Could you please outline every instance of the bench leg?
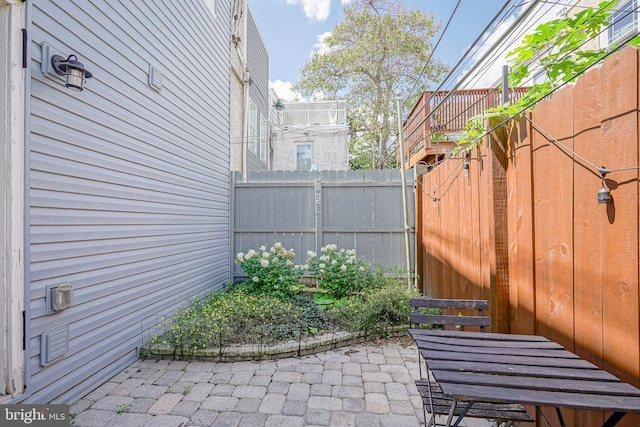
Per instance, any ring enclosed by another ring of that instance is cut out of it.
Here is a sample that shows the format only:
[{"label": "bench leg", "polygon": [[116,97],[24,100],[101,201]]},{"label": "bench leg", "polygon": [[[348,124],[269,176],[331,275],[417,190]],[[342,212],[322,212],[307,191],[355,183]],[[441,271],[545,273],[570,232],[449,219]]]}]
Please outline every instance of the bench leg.
[{"label": "bench leg", "polygon": [[454,398],[449,412],[446,424],[447,427],[451,426],[451,422],[453,418],[456,406],[457,406],[457,399]]},{"label": "bench leg", "polygon": [[[431,382],[429,378],[427,378],[427,385],[429,397],[429,401],[430,411],[431,417],[428,425],[432,425],[434,427],[436,426],[435,415],[433,401],[432,393]],[[428,375],[428,368],[427,370],[427,377]],[[425,419],[426,421],[426,416]]]}]

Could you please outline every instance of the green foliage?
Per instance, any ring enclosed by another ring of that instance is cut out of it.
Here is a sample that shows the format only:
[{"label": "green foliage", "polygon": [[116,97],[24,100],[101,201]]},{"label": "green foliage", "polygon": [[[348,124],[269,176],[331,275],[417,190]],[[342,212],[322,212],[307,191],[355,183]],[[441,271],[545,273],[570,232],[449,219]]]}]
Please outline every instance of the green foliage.
[{"label": "green foliage", "polygon": [[375,168],[375,161],[377,150],[377,144],[369,138],[369,135],[364,135],[362,136],[354,136],[349,142],[348,151],[349,149],[349,161],[350,169],[355,170],[366,170]]},{"label": "green foliage", "polygon": [[[432,81],[439,81],[446,72],[446,67],[430,57],[433,51],[432,40],[440,25],[431,14],[427,14],[401,0],[371,0],[350,2],[344,9],[345,19],[338,23],[324,41],[327,47],[324,51],[314,54],[304,66],[300,78],[293,89],[307,97],[320,92],[324,94],[325,99],[346,99],[352,130],[361,140],[363,152],[376,155],[374,167],[379,166],[379,157],[397,126],[395,102],[395,94],[420,93],[428,88]],[[362,156],[356,155],[357,160],[363,160]],[[360,167],[361,161],[353,164]],[[422,77],[417,83],[416,76]]]},{"label": "green foliage", "polygon": [[[463,136],[454,152],[469,151],[480,143],[486,132],[485,125],[486,119],[498,116],[512,118],[550,94],[563,85],[574,81],[590,67],[620,47],[618,43],[601,49],[585,49],[585,42],[598,36],[603,29],[610,24],[609,20],[618,2],[614,1],[603,1],[595,8],[587,8],[570,17],[552,20],[541,24],[531,33],[526,35],[519,46],[508,53],[507,57],[512,66],[509,77],[511,87],[517,87],[527,82],[532,72],[542,67],[548,80],[529,87],[526,94],[515,103],[489,109],[479,115],[472,117],[468,122]],[[636,46],[640,44],[640,35],[627,43]]]},{"label": "green foliage", "polygon": [[354,296],[341,301],[330,308],[329,314],[334,321],[342,327],[350,331],[366,331],[388,326],[408,324],[412,310],[409,299],[419,297],[419,292],[409,289],[400,281],[389,280],[383,286],[370,292],[364,296]]},{"label": "green foliage", "polygon": [[315,292],[313,299],[314,303],[318,306],[323,310],[338,303],[340,300],[331,294],[327,293],[319,292]]},{"label": "green foliage", "polygon": [[149,345],[161,344],[174,349],[174,354],[225,344],[237,344],[261,342],[266,343],[289,339],[300,334],[300,319],[304,316],[309,317],[304,308],[289,301],[284,301],[270,295],[251,293],[241,287],[227,292],[215,292],[203,299],[198,299],[187,309],[165,322],[163,334],[151,338]]},{"label": "green foliage", "polygon": [[293,304],[301,309],[299,318],[302,325],[301,329],[303,334],[314,335],[321,331],[327,330],[333,327],[325,312],[321,306],[315,302],[314,298],[302,295],[293,295],[292,300]]},{"label": "green foliage", "polygon": [[128,412],[130,410],[131,406],[130,404],[121,404],[117,406],[116,414],[121,415]]},{"label": "green foliage", "polygon": [[283,102],[279,97],[273,104],[274,109],[278,111],[282,111],[285,110],[285,106]]},{"label": "green foliage", "polygon": [[[338,328],[345,328],[351,331],[371,330],[387,325],[408,324],[410,293],[402,282],[387,278],[380,267],[376,270],[362,259],[358,260],[354,250],[338,249],[336,245],[327,245],[321,249],[322,255],[318,258],[314,252],[309,252],[309,265],[301,266],[293,265],[294,253],[283,248],[281,244],[277,243],[267,251],[265,247],[238,254],[236,260],[253,279],[240,285],[232,286],[226,291],[215,291],[203,298],[197,298],[186,308],[181,308],[176,314],[159,325],[160,333],[150,339],[140,352],[146,356],[154,346],[172,349],[174,357],[209,348],[237,344],[273,344],[320,333]],[[305,269],[317,274],[318,285],[312,298],[300,283],[300,277]]]},{"label": "green foliage", "polygon": [[336,245],[330,244],[321,248],[321,254],[319,257],[314,252],[308,251],[308,269],[310,273],[317,277],[319,287],[325,290],[330,294],[337,299],[362,292],[373,279],[371,268],[363,259],[358,259],[355,250],[338,249]]},{"label": "green foliage", "polygon": [[266,294],[280,298],[286,298],[296,292],[300,287],[299,281],[303,274],[301,267],[296,265],[292,261],[295,256],[294,251],[285,249],[281,243],[277,242],[267,251],[266,246],[261,246],[258,251],[251,249],[246,254],[241,252],[237,254],[235,262],[240,264],[242,268],[249,276],[250,280],[246,285],[248,289],[254,292]]},{"label": "green foliage", "polygon": [[598,36],[602,29],[609,25],[609,19],[616,1],[606,1],[600,3],[597,8],[588,8],[579,12],[575,16],[562,19],[556,19],[540,24],[533,33],[527,34],[522,41],[520,46],[509,52],[508,59],[513,64],[510,76],[510,85],[517,86],[529,79],[532,66],[542,67],[549,81],[531,87],[519,104],[526,106],[533,104],[561,85],[575,80],[578,76],[595,63],[619,46],[613,46],[603,49],[585,49],[583,46],[585,42]]}]

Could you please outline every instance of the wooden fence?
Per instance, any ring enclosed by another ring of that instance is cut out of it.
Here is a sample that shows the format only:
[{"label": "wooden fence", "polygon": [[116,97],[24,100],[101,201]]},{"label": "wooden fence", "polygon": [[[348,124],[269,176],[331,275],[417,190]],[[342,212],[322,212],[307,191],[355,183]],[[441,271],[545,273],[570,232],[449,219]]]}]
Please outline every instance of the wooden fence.
[{"label": "wooden fence", "polygon": [[[462,154],[445,162],[418,179],[417,196],[418,263],[425,294],[436,297],[486,298],[491,301],[492,331],[544,335],[628,382],[640,387],[639,217],[639,56],[636,48],[626,48],[580,78],[574,85],[564,88],[536,106],[534,111],[500,129],[466,160]],[[585,426],[602,425],[603,413],[565,412],[567,425]],[[597,195],[602,186],[601,168],[610,170],[603,179],[613,198],[610,204],[598,204]],[[627,415],[619,425],[640,426],[640,415]]]},{"label": "wooden fence", "polygon": [[[245,182],[239,173],[233,174],[232,185],[233,204],[231,229],[232,235],[232,253],[243,252],[279,242],[296,253],[295,264],[304,264],[309,250],[320,253],[320,248],[328,244],[336,244],[338,248],[355,249],[358,256],[373,264],[392,271],[395,267],[406,270],[406,258],[401,176],[399,170],[371,170],[367,171],[324,171],[320,172],[286,171],[252,172]],[[410,170],[407,174],[407,193],[409,207],[409,224],[413,229],[414,219],[413,174]],[[237,263],[232,269],[234,281],[246,277]],[[410,238],[410,251],[415,249],[415,238],[413,233]]]}]

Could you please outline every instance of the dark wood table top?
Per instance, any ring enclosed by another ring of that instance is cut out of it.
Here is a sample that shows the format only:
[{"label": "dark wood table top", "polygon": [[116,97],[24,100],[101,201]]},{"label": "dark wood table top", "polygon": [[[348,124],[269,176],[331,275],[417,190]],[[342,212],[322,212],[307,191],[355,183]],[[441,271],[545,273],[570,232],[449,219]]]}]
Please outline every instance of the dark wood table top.
[{"label": "dark wood table top", "polygon": [[445,394],[458,399],[504,402],[556,407],[609,411],[622,415],[631,412],[640,413],[640,389],[621,381],[616,377],[565,349],[560,345],[540,336],[418,329],[411,329],[410,334],[414,339],[429,369]]}]

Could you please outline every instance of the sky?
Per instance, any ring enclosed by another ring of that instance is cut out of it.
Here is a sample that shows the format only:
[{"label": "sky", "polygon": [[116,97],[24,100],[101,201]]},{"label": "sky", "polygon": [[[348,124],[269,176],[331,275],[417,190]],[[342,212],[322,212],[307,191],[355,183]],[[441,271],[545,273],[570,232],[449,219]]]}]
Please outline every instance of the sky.
[{"label": "sky", "polygon": [[[290,90],[292,84],[299,79],[301,69],[315,51],[320,48],[323,35],[331,31],[343,17],[343,3],[352,0],[248,0],[269,53],[269,80],[279,96],[285,100],[292,100],[295,96]],[[449,66],[455,65],[475,39],[480,36],[483,30],[504,4],[506,0],[463,0],[435,52],[435,57]],[[427,12],[432,12],[442,23],[442,28],[453,11],[456,1],[452,0],[405,0],[409,4],[413,4]],[[440,32],[433,39],[434,44],[438,40]]]}]

